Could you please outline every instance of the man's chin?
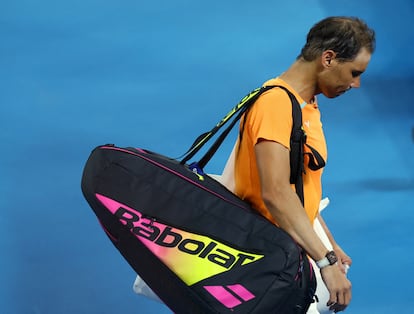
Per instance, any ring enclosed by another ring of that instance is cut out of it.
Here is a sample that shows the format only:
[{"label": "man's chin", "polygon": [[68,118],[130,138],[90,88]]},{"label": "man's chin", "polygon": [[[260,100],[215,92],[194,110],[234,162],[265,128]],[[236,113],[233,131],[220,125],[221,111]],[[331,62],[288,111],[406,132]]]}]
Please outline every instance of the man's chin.
[{"label": "man's chin", "polygon": [[331,99],[336,98],[344,94],[347,91],[337,91],[333,92],[333,91],[329,93],[328,92],[322,93],[325,97]]},{"label": "man's chin", "polygon": [[334,95],[335,96],[329,97],[332,98],[336,98],[346,93],[346,89],[345,91],[341,91]]},{"label": "man's chin", "polygon": [[328,95],[324,94],[324,96],[330,99],[333,99],[338,97],[343,94],[334,94]]}]

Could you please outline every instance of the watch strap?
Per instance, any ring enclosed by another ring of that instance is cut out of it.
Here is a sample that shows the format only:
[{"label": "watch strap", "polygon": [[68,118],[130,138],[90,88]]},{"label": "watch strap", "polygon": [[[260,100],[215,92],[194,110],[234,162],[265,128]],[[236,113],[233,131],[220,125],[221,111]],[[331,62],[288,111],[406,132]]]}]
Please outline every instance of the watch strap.
[{"label": "watch strap", "polygon": [[330,263],[327,257],[324,257],[323,259],[316,261],[316,265],[317,265],[319,269],[321,269],[325,267],[330,265]]},{"label": "watch strap", "polygon": [[324,258],[318,261],[316,261],[316,265],[317,265],[319,269],[321,269],[327,266],[333,265],[337,262],[337,258],[335,252],[333,251],[329,251],[325,256]]}]

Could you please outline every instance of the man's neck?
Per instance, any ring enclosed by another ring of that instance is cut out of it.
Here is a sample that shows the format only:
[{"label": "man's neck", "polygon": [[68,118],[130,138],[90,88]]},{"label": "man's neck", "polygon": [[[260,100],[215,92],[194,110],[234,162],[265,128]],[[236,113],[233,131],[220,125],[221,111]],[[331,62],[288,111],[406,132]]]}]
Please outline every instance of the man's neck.
[{"label": "man's neck", "polygon": [[301,60],[297,60],[291,66],[288,70],[279,76],[283,80],[288,84],[308,103],[312,103],[317,92],[316,90],[317,86],[315,72],[315,64],[312,62],[308,62]]}]

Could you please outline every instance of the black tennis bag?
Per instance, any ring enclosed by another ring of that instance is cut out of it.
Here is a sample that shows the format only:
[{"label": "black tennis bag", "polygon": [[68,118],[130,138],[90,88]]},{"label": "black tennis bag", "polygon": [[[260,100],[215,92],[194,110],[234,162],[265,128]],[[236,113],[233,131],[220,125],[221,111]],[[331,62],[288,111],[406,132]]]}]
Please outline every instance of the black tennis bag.
[{"label": "black tennis bag", "polygon": [[[180,161],[142,149],[117,147],[113,145],[103,145],[94,149],[85,166],[81,184],[83,193],[109,238],[135,271],[174,313],[305,313],[313,299],[316,288],[314,273],[305,253],[288,234],[265,219],[247,204],[202,170],[225,136],[218,140],[200,162],[188,166],[186,162],[222,124],[226,122],[232,114],[226,116],[214,129],[198,138],[184,159]],[[240,112],[235,121],[240,117],[265,89],[261,88],[254,91],[241,101],[234,112]],[[234,125],[234,120],[226,131]]]}]

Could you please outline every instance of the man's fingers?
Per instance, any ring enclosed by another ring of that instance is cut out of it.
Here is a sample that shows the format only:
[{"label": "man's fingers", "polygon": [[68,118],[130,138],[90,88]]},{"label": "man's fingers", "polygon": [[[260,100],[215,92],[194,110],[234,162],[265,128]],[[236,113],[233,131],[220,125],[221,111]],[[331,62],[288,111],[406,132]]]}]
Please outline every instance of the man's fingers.
[{"label": "man's fingers", "polygon": [[327,301],[327,305],[331,311],[338,312],[345,310],[351,300],[351,290],[349,287],[349,290],[344,291],[346,292],[342,292],[334,293],[330,294],[330,298],[328,302]]},{"label": "man's fingers", "polygon": [[344,305],[335,304],[333,305],[329,308],[331,312],[332,311],[336,313],[342,311],[346,309],[346,306]]}]

